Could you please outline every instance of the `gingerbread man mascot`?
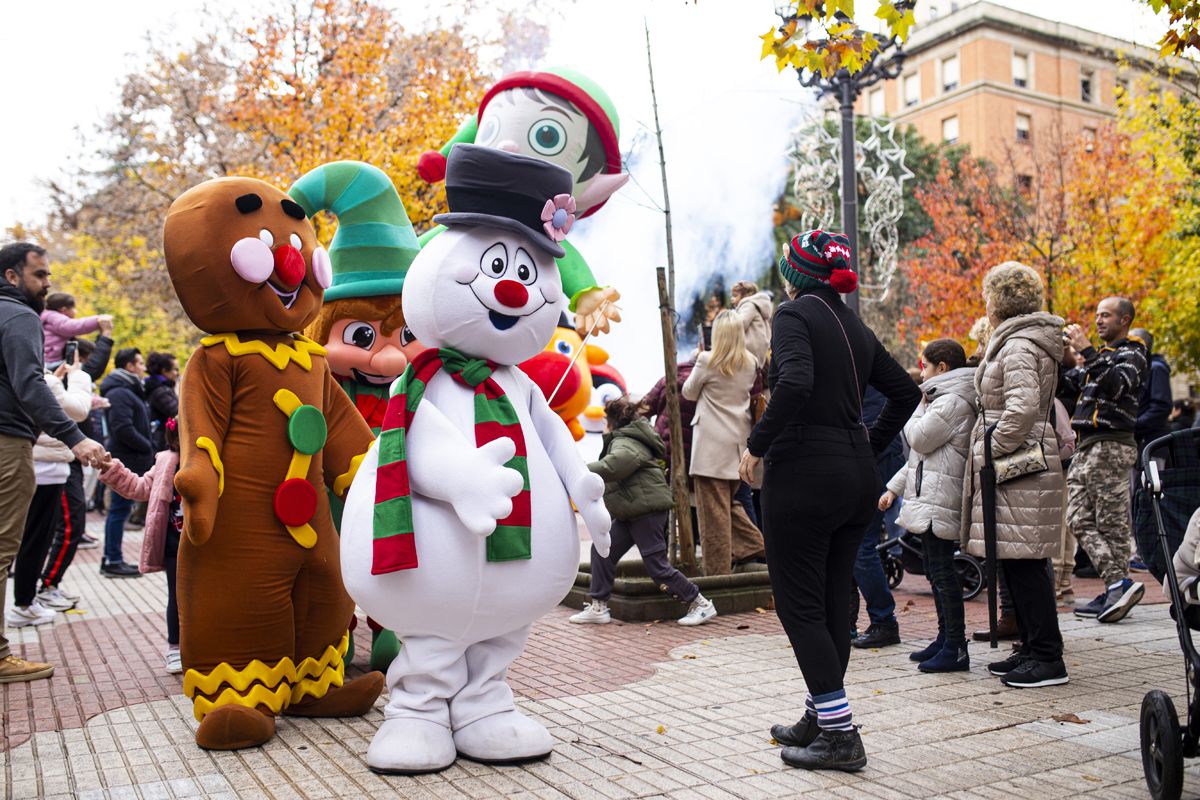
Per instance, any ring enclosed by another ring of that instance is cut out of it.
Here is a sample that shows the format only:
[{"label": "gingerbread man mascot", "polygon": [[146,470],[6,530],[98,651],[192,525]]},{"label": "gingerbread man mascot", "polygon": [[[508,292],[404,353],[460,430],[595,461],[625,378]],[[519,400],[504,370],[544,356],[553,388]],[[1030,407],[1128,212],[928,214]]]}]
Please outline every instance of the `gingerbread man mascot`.
[{"label": "gingerbread man mascot", "polygon": [[297,333],[316,317],[332,277],[331,263],[303,209],[278,188],[251,178],[219,178],[189,189],[170,206],[164,229],[164,247],[169,274],[186,314],[207,335],[189,361],[181,392],[181,467],[175,480],[184,504],[184,536],[180,543],[178,587],[185,694],[194,701],[197,745],[210,750],[260,746],[274,735],[276,714],[300,716],[356,716],[370,710],[384,684],[378,671],[347,681],[343,662],[354,605],[342,584],[338,537],[332,523],[325,487],[344,495],[372,438],[370,429],[331,375],[321,346]]}]

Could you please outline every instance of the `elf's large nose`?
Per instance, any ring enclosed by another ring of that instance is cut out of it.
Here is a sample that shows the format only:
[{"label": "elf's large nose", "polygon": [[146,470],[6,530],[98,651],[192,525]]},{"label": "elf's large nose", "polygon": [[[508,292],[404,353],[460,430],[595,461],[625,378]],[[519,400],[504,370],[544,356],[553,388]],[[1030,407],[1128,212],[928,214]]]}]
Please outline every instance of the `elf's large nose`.
[{"label": "elf's large nose", "polygon": [[513,308],[522,308],[528,301],[528,291],[524,285],[516,281],[510,280],[501,280],[496,285],[494,291],[497,300],[506,307]]},{"label": "elf's large nose", "polygon": [[281,281],[289,288],[297,286],[303,281],[306,271],[305,261],[301,252],[287,243],[276,248],[273,254],[274,268]]}]

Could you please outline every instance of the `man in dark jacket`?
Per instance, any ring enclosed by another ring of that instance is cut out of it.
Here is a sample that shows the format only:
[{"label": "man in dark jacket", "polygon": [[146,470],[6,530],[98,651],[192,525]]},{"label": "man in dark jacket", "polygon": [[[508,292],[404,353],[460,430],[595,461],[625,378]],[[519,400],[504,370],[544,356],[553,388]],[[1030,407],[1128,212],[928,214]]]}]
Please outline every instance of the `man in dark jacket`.
[{"label": "man in dark jacket", "polygon": [[1130,496],[1128,488],[1129,473],[1136,460],[1136,428],[1138,403],[1148,370],[1147,348],[1143,342],[1128,335],[1135,311],[1131,300],[1112,296],[1098,303],[1096,319],[1097,332],[1105,344],[1096,350],[1079,325],[1069,325],[1065,333],[1069,343],[1083,356],[1084,364],[1063,376],[1079,395],[1071,423],[1077,437],[1077,448],[1068,472],[1067,522],[1107,587],[1096,599],[1075,609],[1075,615],[1105,622],[1119,622],[1145,593],[1143,585],[1128,578],[1130,554]]},{"label": "man in dark jacket", "polygon": [[[20,548],[28,509],[36,488],[31,450],[40,430],[68,445],[77,460],[92,467],[107,463],[108,457],[100,444],[86,437],[67,416],[44,381],[43,334],[39,315],[50,287],[49,259],[44,248],[20,241],[0,248],[0,355],[0,612],[4,611],[8,570]],[[0,682],[17,682],[49,677],[54,672],[51,664],[24,661],[12,655],[7,638],[0,627]]]},{"label": "man in dark jacket", "polygon": [[1168,421],[1173,405],[1173,400],[1170,382],[1171,372],[1169,364],[1163,356],[1153,351],[1154,338],[1147,329],[1137,328],[1130,331],[1130,338],[1142,340],[1149,354],[1149,369],[1146,380],[1143,384],[1138,404],[1135,431],[1139,460],[1141,452],[1146,444],[1170,432]]},{"label": "man in dark jacket", "polygon": [[176,385],[179,375],[179,364],[175,356],[169,353],[151,352],[147,360],[147,376],[144,383],[147,403],[150,409],[152,433],[156,452],[167,449],[165,436],[167,420],[178,415],[179,398],[176,389]]},{"label": "man in dark jacket", "polygon": [[[152,442],[148,408],[146,404],[144,387],[145,363],[139,349],[125,348],[118,352],[114,360],[115,368],[101,384],[101,393],[111,404],[108,412],[109,430],[108,446],[114,457],[121,459],[125,466],[136,474],[145,474],[153,465],[155,450]],[[107,577],[141,577],[138,568],[124,561],[122,550],[124,526],[132,507],[132,501],[112,492],[105,527],[105,541],[101,572]]]},{"label": "man in dark jacket", "polygon": [[[54,535],[42,576],[42,587],[37,599],[44,605],[51,604],[77,603],[80,599],[78,595],[61,588],[61,582],[78,549],[85,546],[96,547],[97,541],[86,534],[87,503],[82,466],[77,460],[70,463],[70,472],[62,494],[63,513]],[[83,361],[82,370],[98,382],[107,369],[113,348],[112,320],[101,318],[100,331],[95,340],[81,339],[77,342],[79,359]],[[88,438],[97,439],[100,435],[95,429],[95,425],[91,415],[77,425]]]}]

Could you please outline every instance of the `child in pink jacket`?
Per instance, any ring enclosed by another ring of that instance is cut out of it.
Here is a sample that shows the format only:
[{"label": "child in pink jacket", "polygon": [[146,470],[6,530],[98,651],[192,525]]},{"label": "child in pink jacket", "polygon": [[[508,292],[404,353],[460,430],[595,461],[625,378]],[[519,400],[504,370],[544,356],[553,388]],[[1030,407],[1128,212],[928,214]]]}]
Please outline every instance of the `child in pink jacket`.
[{"label": "child in pink jacket", "polygon": [[168,449],[158,453],[151,470],[139,477],[115,458],[100,474],[100,480],[124,497],[132,500],[148,502],[139,568],[142,574],[162,570],[166,572],[168,591],[166,618],[168,637],[168,649],[165,655],[166,671],[177,674],[182,671],[179,643],[179,621],[176,600],[176,561],[183,520],[181,498],[174,486],[174,478],[180,464],[178,419],[172,416],[164,425]]},{"label": "child in pink jacket", "polygon": [[76,319],[75,299],[72,295],[65,293],[52,293],[45,300],[45,310],[40,314],[44,335],[44,363],[52,368],[63,361],[63,347],[69,339],[97,331],[102,320],[112,321],[111,315],[97,315]]}]

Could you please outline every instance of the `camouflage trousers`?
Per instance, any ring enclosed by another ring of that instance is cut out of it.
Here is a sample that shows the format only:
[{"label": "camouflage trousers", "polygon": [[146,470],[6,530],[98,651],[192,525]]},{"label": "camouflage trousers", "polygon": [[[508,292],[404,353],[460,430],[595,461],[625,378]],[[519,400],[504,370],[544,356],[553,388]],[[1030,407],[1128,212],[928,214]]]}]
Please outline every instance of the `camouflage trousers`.
[{"label": "camouflage trousers", "polygon": [[1131,550],[1129,472],[1136,460],[1135,445],[1112,441],[1100,441],[1076,453],[1071,463],[1067,479],[1067,522],[1107,587],[1127,577]]}]

